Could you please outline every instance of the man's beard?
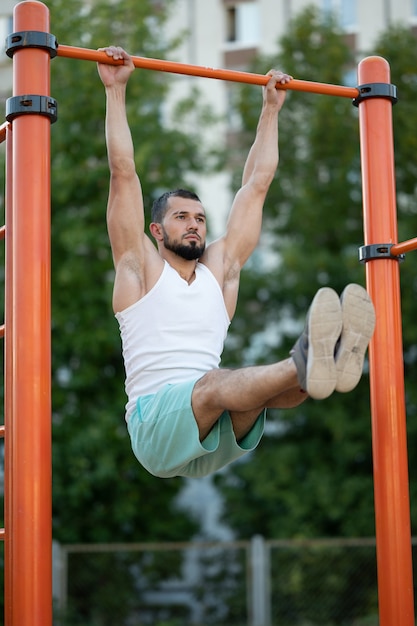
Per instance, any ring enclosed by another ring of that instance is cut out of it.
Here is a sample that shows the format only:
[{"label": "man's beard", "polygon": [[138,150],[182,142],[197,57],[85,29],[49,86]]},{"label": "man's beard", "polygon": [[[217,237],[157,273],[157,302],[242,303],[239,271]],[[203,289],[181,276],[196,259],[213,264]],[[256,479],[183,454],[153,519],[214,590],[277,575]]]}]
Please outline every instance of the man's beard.
[{"label": "man's beard", "polygon": [[163,231],[164,243],[165,248],[176,254],[182,258],[186,260],[195,260],[200,258],[204,252],[205,248],[205,242],[198,242],[193,240],[188,243],[188,245],[180,243],[175,240],[170,240],[165,230]]}]

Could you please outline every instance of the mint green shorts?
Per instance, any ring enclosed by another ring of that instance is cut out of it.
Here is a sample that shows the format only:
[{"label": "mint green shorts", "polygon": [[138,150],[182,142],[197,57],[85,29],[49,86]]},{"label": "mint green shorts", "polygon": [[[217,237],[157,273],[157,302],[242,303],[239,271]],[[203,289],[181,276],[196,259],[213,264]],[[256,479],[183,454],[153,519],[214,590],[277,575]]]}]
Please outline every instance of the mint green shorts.
[{"label": "mint green shorts", "polygon": [[232,423],[228,412],[224,412],[206,438],[200,443],[197,424],[191,406],[191,396],[196,380],[165,386],[155,394],[138,397],[135,411],[128,420],[128,429],[134,454],[146,470],[157,477],[168,478],[178,476],[201,477],[212,473],[256,448],[264,432],[265,409],[260,415],[249,433],[237,443],[232,427]]}]

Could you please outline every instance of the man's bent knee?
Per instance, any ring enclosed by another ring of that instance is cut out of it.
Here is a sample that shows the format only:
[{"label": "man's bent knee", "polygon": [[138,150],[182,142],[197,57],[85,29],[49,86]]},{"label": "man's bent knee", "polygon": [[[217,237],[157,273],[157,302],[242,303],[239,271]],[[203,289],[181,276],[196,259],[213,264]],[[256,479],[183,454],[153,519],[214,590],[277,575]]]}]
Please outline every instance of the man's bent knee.
[{"label": "man's bent knee", "polygon": [[219,405],[216,395],[216,386],[212,372],[208,372],[195,383],[192,393],[191,399],[192,409],[199,431],[200,437],[200,441],[204,440],[226,408]]}]

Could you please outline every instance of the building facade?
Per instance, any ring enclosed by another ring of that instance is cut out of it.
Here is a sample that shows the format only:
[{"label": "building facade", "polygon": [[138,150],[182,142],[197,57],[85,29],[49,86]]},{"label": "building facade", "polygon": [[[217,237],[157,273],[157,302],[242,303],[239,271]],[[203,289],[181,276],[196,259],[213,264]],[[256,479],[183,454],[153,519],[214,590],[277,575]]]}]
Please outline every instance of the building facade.
[{"label": "building facade", "polygon": [[286,31],[289,21],[308,5],[314,5],[326,12],[333,11],[337,14],[341,26],[350,37],[351,45],[359,55],[366,54],[380,33],[392,24],[399,22],[409,24],[412,29],[417,25],[417,0],[212,0],[208,2],[204,0],[178,0],[169,26],[176,32],[185,25],[189,31],[182,50],[182,54],[184,62],[206,65],[243,69],[254,52],[258,51],[268,54],[274,52],[278,40]]},{"label": "building facade", "polygon": [[[277,50],[277,42],[287,29],[289,21],[308,5],[314,4],[324,11],[334,11],[358,59],[363,58],[372,47],[379,34],[395,23],[407,24],[417,32],[417,0],[175,0],[166,28],[166,36],[171,37],[183,32],[182,43],[171,60],[210,67],[244,70],[257,51],[269,55]],[[217,128],[202,140],[223,142],[229,125],[234,123],[232,117],[227,115],[231,108],[227,86],[221,81],[182,76],[176,76],[173,85],[171,104],[188,94],[191,88],[197,86],[202,93],[205,102],[215,112],[226,117],[225,126]],[[223,217],[215,221],[220,227],[231,200],[227,173],[221,175],[200,177],[194,183],[208,209],[216,207],[216,214]],[[5,109],[5,102],[12,92],[12,62],[5,53],[4,46],[0,50],[0,105]],[[0,40],[4,41],[13,28],[12,13],[17,0],[0,0]],[[78,46],[79,42],[69,40],[61,43]],[[54,17],[51,12],[51,31],[53,32]],[[296,77],[308,80],[307,76]],[[169,102],[166,110],[169,117]]]},{"label": "building facade", "polygon": [[[313,4],[323,11],[335,12],[358,61],[367,56],[379,35],[391,25],[398,23],[407,24],[417,32],[417,0],[177,0],[167,27],[168,34],[172,36],[184,31],[188,34],[184,37],[181,47],[176,51],[174,60],[208,67],[246,70],[250,61],[256,53],[271,54],[276,53],[278,40],[286,33],[289,22],[308,6]],[[233,130],[234,121],[230,104],[230,91],[222,81],[176,77],[174,92],[178,98],[186,91],[191,81],[197,81],[199,89],[203,92],[205,102],[209,103],[213,109],[226,117],[226,128],[219,128],[204,139],[223,141],[229,130]],[[201,177],[196,181],[197,190],[208,210],[213,212],[217,219],[211,221],[216,226],[214,236],[218,236],[222,230],[232,199],[229,178],[225,173],[214,177],[209,176]],[[356,84],[356,75],[352,72],[352,86]],[[309,80],[309,76],[296,76],[301,79]],[[292,68],[283,68],[290,72]]]},{"label": "building facade", "polygon": [[[167,28],[167,35],[173,35],[185,32],[182,45],[177,51],[175,60],[198,65],[244,70],[256,51],[268,54],[276,51],[278,39],[286,32],[289,21],[308,5],[314,4],[324,11],[334,11],[338,16],[341,26],[349,36],[349,40],[358,57],[366,55],[380,33],[393,23],[401,22],[417,30],[417,0],[175,0]],[[1,0],[0,9],[0,94],[2,98],[11,91],[11,62],[5,54],[3,41],[13,28],[13,9],[18,0]],[[53,15],[51,15],[51,29],[53,33]],[[70,45],[77,45],[77,42],[65,41]],[[216,96],[213,101],[219,102]]]}]

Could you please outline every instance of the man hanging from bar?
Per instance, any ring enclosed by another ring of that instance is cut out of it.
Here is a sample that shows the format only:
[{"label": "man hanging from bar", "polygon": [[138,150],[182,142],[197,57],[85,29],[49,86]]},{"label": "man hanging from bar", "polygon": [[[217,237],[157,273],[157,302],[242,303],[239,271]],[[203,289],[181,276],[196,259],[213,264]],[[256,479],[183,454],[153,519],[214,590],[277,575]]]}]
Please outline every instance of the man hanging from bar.
[{"label": "man hanging from bar", "polygon": [[340,298],[330,287],[320,288],[312,301],[304,330],[288,357],[277,363],[231,370],[219,367],[225,338],[236,307],[241,269],[257,245],[261,229],[263,205],[278,164],[278,114],[284,103],[286,91],[278,88],[292,80],[289,75],[273,69],[269,73],[270,78],[263,90],[263,102],[255,138],[244,167],[241,187],[234,199],[224,235],[206,246],[206,214],[200,199],[192,192],[182,189],[166,192],[152,206],[150,230],[157,247],[144,232],[144,209],[140,181],[135,169],[133,144],[126,113],[126,86],[134,68],[131,57],[120,47],[111,46],[103,49],[108,56],[124,63],[119,65],[99,63],[98,70],[106,92],[106,137],[110,174],[107,224],[115,267],[113,308],[120,326],[126,375],[126,419],[133,450],[140,463],[153,475],[161,477],[186,476],[196,477],[209,474],[256,448],[263,433],[266,409],[295,407],[310,397],[320,401],[335,392],[350,392],[360,380],[366,350],[374,329],[375,317],[373,305],[365,289],[355,284],[348,285]]}]

